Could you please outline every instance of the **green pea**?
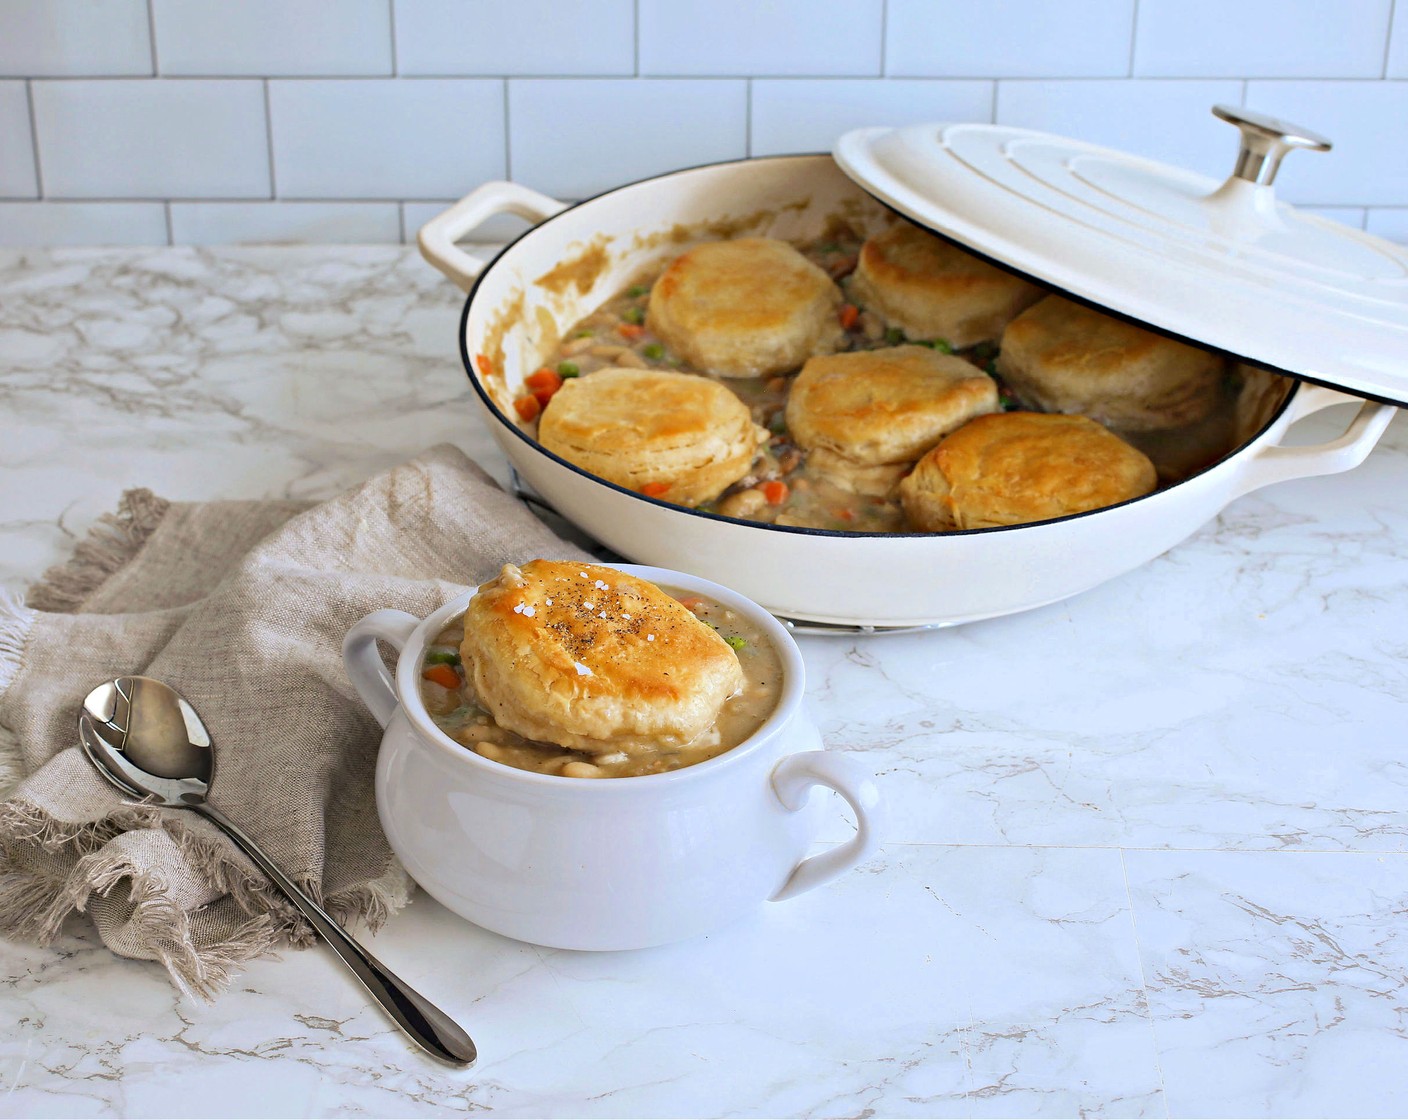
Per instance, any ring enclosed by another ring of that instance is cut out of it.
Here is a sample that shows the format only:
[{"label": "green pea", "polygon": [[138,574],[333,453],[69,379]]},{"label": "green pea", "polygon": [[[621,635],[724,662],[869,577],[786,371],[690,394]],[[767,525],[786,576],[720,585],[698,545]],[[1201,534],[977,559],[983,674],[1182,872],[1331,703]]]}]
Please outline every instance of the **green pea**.
[{"label": "green pea", "polygon": [[724,639],[729,646],[735,650],[740,650],[747,645],[747,640],[741,636],[728,636]]},{"label": "green pea", "polygon": [[563,361],[558,364],[556,371],[561,378],[570,378],[579,376],[581,371],[579,365],[571,361]]},{"label": "green pea", "polygon": [[628,323],[635,325],[639,325],[643,324],[645,317],[644,311],[638,307],[633,307],[626,310],[623,314],[623,319]]},{"label": "green pea", "polygon": [[628,297],[634,298],[638,298],[645,295],[649,292],[649,288],[644,285],[634,285],[627,290]]},{"label": "green pea", "polygon": [[462,662],[460,656],[455,650],[442,648],[428,650],[423,660],[426,665],[436,665],[441,664],[457,666]]},{"label": "green pea", "polygon": [[584,328],[577,331],[574,336],[576,338],[589,338],[594,337],[595,333],[592,329],[588,329]]},{"label": "green pea", "polygon": [[886,342],[891,345],[896,345],[905,341],[905,335],[902,329],[893,327],[886,330],[884,337]]},{"label": "green pea", "polygon": [[952,346],[946,339],[938,338],[922,343],[930,348],[945,354],[952,354],[954,351]]},{"label": "green pea", "polygon": [[663,345],[656,343],[651,343],[642,348],[642,352],[645,357],[652,360],[660,360],[664,358],[665,352]]}]

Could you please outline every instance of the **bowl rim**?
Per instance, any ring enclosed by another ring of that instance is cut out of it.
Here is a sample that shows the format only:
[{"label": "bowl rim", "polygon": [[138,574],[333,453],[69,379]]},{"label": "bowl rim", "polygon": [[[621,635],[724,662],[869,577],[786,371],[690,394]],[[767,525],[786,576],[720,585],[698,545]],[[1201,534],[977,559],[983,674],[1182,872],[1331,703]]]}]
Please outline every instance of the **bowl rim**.
[{"label": "bowl rim", "polygon": [[[586,480],[672,512],[760,531],[829,538],[947,539],[980,534],[997,534],[1058,524],[1098,516],[1181,489],[1224,466],[1261,441],[1284,416],[1304,383],[1317,383],[1302,373],[1247,362],[1244,357],[1142,322],[1065,291],[1056,292],[1059,296],[1158,334],[1288,378],[1292,382],[1289,391],[1258,430],[1227,453],[1175,483],[1111,505],[1034,522],[946,531],[940,534],[920,531],[882,532],[829,529],[751,521],[675,504],[631,490],[587,471],[551,451],[513,422],[490,397],[473,365],[468,336],[469,319],[476,295],[491,273],[517,245],[583,207],[616,193],[705,170],[762,163],[821,159],[834,160],[829,151],[767,155],[703,163],[619,184],[576,202],[518,234],[491,257],[474,280],[465,297],[460,316],[457,342],[466,376],[484,408],[497,423],[527,447]],[[1014,275],[1026,275],[975,248],[935,230],[930,232]]]},{"label": "bowl rim", "polygon": [[601,778],[577,778],[525,770],[484,757],[455,740],[438,727],[424,706],[418,685],[420,663],[431,636],[464,610],[479,588],[471,586],[422,619],[399,653],[394,676],[399,709],[422,741],[428,743],[454,764],[497,780],[540,787],[546,791],[563,791],[582,788],[607,791],[586,796],[620,796],[637,790],[677,788],[683,784],[707,781],[710,777],[746,764],[802,715],[805,690],[805,667],[799,647],[785,626],[761,606],[737,592],[707,579],[676,570],[636,564],[607,564],[592,559],[581,563],[623,572],[655,583],[668,591],[674,589],[705,595],[743,614],[770,639],[782,664],[782,686],[776,705],[760,726],[742,742],[714,757],[679,769],[654,774]]}]

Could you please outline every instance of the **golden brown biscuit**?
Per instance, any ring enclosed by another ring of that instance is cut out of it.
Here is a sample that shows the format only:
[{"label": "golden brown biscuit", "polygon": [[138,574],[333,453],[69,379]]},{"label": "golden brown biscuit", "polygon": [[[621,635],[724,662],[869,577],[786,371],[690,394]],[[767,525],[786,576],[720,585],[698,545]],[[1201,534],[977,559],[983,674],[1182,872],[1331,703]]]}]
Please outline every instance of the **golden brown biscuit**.
[{"label": "golden brown biscuit", "polygon": [[1219,355],[1169,339],[1057,296],[1048,296],[1013,320],[1003,333],[996,370],[1025,404],[1046,411],[1085,414],[1117,430],[1140,431],[1177,427],[1200,421],[1212,411],[1220,399],[1225,362]]},{"label": "golden brown biscuit", "polygon": [[610,748],[628,751],[690,742],[712,726],[724,701],[744,684],[737,655],[715,631],[656,585],[605,566],[535,559],[519,567],[507,564],[497,578],[481,586],[466,610],[461,658],[478,697],[499,725],[524,737],[590,752]]},{"label": "golden brown biscuit", "polygon": [[844,336],[836,313],[843,296],[827,274],[787,243],[771,239],[749,238],[700,244],[674,260],[653,286],[648,307],[647,326],[689,364],[703,371],[726,377],[759,377],[794,370],[813,354],[833,352]]},{"label": "golden brown biscuit", "polygon": [[786,422],[794,440],[808,451],[808,467],[841,486],[860,493],[881,496],[891,492],[908,467],[943,436],[978,415],[994,411],[999,406],[996,386],[992,379],[965,360],[919,345],[816,357],[808,361],[792,385],[786,408]]},{"label": "golden brown biscuit", "polygon": [[567,380],[550,400],[540,419],[538,438],[544,447],[591,473],[622,486],[690,507],[711,499],[747,473],[767,432],[754,424],[748,409],[728,388],[705,377],[669,371],[614,368]]},{"label": "golden brown biscuit", "polygon": [[924,456],[899,486],[901,501],[912,526],[923,531],[944,531],[1029,523],[1096,509],[1149,493],[1156,485],[1156,471],[1147,456],[1084,416],[1024,412],[1008,412],[979,417],[950,435]]},{"label": "golden brown biscuit", "polygon": [[1008,322],[1046,293],[1041,287],[1000,269],[915,225],[904,223],[865,241],[850,281],[850,294],[861,307],[879,314],[887,325],[903,330],[913,340],[943,339],[958,349],[997,339]]}]

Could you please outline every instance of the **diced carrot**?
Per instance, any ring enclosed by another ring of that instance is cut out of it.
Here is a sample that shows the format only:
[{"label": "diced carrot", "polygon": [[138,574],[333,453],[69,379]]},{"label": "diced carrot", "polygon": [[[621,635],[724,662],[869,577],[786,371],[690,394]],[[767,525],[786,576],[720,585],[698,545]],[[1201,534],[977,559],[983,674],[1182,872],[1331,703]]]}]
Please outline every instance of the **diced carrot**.
[{"label": "diced carrot", "polygon": [[839,519],[847,522],[851,522],[855,520],[856,514],[854,510],[847,507],[837,509],[836,514]]},{"label": "diced carrot", "polygon": [[535,394],[545,391],[550,395],[559,389],[563,383],[562,379],[554,369],[544,367],[526,377],[524,383],[527,388]]},{"label": "diced carrot", "polygon": [[701,608],[705,606],[705,601],[702,597],[696,596],[688,596],[677,600],[687,609],[696,612]]},{"label": "diced carrot", "polygon": [[475,359],[477,367],[481,376],[486,378],[491,377],[495,374],[495,368],[491,360],[485,354],[478,354]]},{"label": "diced carrot", "polygon": [[860,314],[858,307],[849,303],[843,303],[840,307],[838,313],[840,324],[844,330],[851,330],[859,320]]},{"label": "diced carrot", "polygon": [[424,669],[422,675],[424,679],[431,681],[448,689],[458,689],[460,685],[460,680],[458,675],[452,667],[446,664],[435,664]]},{"label": "diced carrot", "polygon": [[643,336],[645,332],[645,327],[638,325],[623,323],[616,328],[618,333],[623,337],[632,341],[637,340]]},{"label": "diced carrot", "polygon": [[541,403],[536,397],[530,394],[517,398],[514,402],[514,406],[521,420],[528,422],[537,417],[541,410]]},{"label": "diced carrot", "polygon": [[771,505],[779,505],[785,502],[790,492],[787,484],[779,480],[772,480],[762,484],[761,489],[764,497]]},{"label": "diced carrot", "polygon": [[645,483],[639,488],[639,492],[645,496],[656,497],[660,497],[669,492],[671,488],[671,483],[655,481]]}]

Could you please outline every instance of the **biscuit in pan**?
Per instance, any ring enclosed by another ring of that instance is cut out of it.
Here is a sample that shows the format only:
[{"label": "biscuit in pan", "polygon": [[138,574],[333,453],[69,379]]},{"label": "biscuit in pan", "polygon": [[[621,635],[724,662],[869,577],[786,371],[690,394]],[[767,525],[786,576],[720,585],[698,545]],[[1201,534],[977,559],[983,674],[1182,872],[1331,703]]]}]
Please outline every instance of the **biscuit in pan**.
[{"label": "biscuit in pan", "polygon": [[901,329],[908,338],[919,340],[943,339],[958,349],[997,339],[1008,322],[1044,295],[1043,288],[996,267],[937,236],[905,222],[867,240],[861,248],[856,268],[850,279],[850,294],[859,305],[879,315],[887,325]]},{"label": "biscuit in pan", "polygon": [[1117,430],[1136,432],[1179,427],[1201,421],[1213,411],[1221,399],[1225,362],[1219,355],[1181,343],[1055,295],[1047,297],[1010,322],[1002,336],[997,372],[1025,404],[1044,411],[1084,414]]},{"label": "biscuit in pan", "polygon": [[808,452],[808,467],[837,484],[859,493],[881,496],[891,493],[908,466],[946,435],[972,418],[998,409],[998,392],[993,380],[967,361],[923,346],[912,345],[816,357],[808,361],[792,385],[786,408],[786,421],[794,441]]},{"label": "biscuit in pan", "polygon": [[703,243],[675,258],[653,286],[648,305],[647,326],[674,352],[695,368],[723,377],[761,377],[797,369],[811,354],[833,352],[844,337],[837,312],[843,296],[827,274],[786,242],[759,237]]},{"label": "biscuit in pan", "polygon": [[719,634],[666,592],[651,583],[608,567],[563,561],[533,560],[519,567],[506,565],[498,577],[480,587],[466,609],[461,660],[479,699],[500,726],[527,738],[584,751],[612,749],[630,752],[690,742],[714,724],[722,704],[744,685],[739,658]]},{"label": "biscuit in pan", "polygon": [[767,433],[753,422],[749,409],[723,385],[702,376],[662,370],[613,368],[566,380],[540,416],[538,439],[545,448],[589,472],[614,483],[679,505],[693,506],[712,499],[747,473]]},{"label": "biscuit in pan", "polygon": [[921,459],[899,486],[900,499],[911,525],[924,532],[1024,524],[1097,509],[1147,494],[1157,486],[1155,467],[1145,455],[1091,419],[1079,415],[1009,412],[979,417],[946,438]]}]

